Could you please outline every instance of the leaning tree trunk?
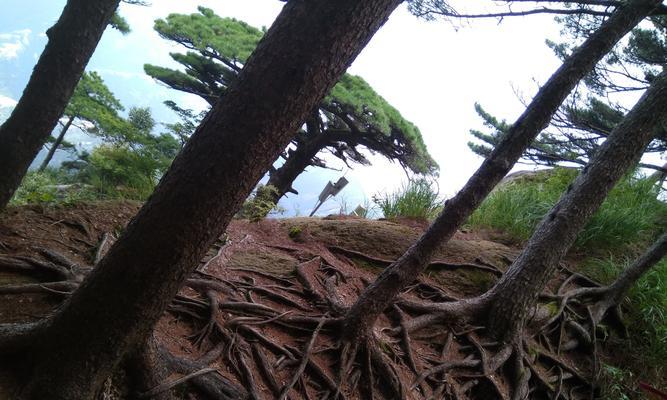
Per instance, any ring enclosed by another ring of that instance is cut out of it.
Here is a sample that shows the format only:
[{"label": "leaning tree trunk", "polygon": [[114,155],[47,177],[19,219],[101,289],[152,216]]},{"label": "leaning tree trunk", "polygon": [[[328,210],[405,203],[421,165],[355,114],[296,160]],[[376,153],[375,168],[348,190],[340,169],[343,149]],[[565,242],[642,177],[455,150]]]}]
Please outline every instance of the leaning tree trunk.
[{"label": "leaning tree trunk", "polygon": [[297,177],[309,166],[312,165],[312,161],[322,148],[319,144],[320,140],[315,139],[305,142],[296,147],[293,151],[288,152],[288,156],[284,164],[271,173],[267,184],[276,188],[276,192],[272,192],[272,201],[277,204],[279,200],[289,192],[297,193],[292,186]]},{"label": "leaning tree trunk", "polygon": [[75,117],[71,115],[66,124],[64,125],[55,141],[50,148],[45,158],[39,168],[39,171],[44,171],[54,156],[55,152],[62,143],[67,132],[71,126]]},{"label": "leaning tree trunk", "polygon": [[210,246],[224,230],[254,186],[289,142],[308,114],[329,91],[352,61],[402,0],[318,0],[300,1],[288,1],[281,13],[248,60],[239,76],[198,128],[149,199],[116,243],[81,285],[56,313],[41,325],[41,340],[35,341],[30,360],[34,365],[23,398],[57,400],[91,398],[118,363],[133,347],[144,341],[178,290]]},{"label": "leaning tree trunk", "polygon": [[628,291],[638,280],[664,257],[667,253],[667,232],[665,232],[650,248],[631,265],[624,270],[608,288],[611,297],[617,304],[625,296]]},{"label": "leaning tree trunk", "polygon": [[375,282],[368,287],[348,312],[345,319],[345,335],[352,340],[367,334],[380,314],[400,292],[404,288],[415,280],[440,245],[446,243],[512,167],[541,130],[545,128],[558,108],[577,83],[594,68],[595,64],[611,50],[616,43],[661,2],[656,0],[635,0],[621,7],[570,56],[539,91],[526,110],[512,126],[506,135],[458,194],[447,202],[442,212],[417,242],[410,247],[402,257],[382,272]]},{"label": "leaning tree trunk", "polygon": [[635,106],[615,129],[559,201],[542,220],[521,254],[489,293],[490,302],[489,327],[491,333],[499,338],[511,339],[522,329],[527,317],[535,308],[538,296],[554,273],[560,260],[574,242],[579,232],[602,203],[616,182],[639,161],[645,148],[653,138],[656,128],[667,116],[667,72],[664,72],[655,79],[650,87]]},{"label": "leaning tree trunk", "polygon": [[321,132],[320,125],[319,109],[318,109],[306,120],[306,134],[297,144],[295,150],[288,150],[288,155],[283,165],[271,172],[268,180],[267,185],[273,187],[277,190],[271,193],[271,200],[277,205],[279,200],[289,192],[298,194],[293,187],[294,182],[300,174],[304,172],[307,167],[313,164],[313,160],[320,151],[324,148],[326,140],[325,135]]},{"label": "leaning tree trunk", "polygon": [[0,210],[4,209],[16,190],[32,162],[50,135],[62,115],[79,80],[105,29],[118,5],[120,0],[69,0],[66,5],[57,23],[46,32],[49,40],[35,67],[28,83],[18,103],[9,117],[0,128]]},{"label": "leaning tree trunk", "polygon": [[591,311],[594,322],[598,324],[609,310],[619,305],[630,289],[641,277],[659,262],[667,253],[667,232],[665,232],[652,246],[628,267],[622,271],[615,281],[607,287],[599,288],[582,288],[581,291],[584,292],[588,290],[595,294],[599,293],[599,299]]}]

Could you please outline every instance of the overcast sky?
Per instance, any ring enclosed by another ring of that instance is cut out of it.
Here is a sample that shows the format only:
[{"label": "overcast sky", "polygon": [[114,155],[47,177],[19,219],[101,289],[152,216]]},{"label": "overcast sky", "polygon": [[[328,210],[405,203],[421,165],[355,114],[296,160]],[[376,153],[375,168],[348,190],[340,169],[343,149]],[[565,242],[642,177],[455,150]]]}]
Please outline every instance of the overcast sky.
[{"label": "overcast sky", "polygon": [[[473,107],[477,101],[495,115],[512,121],[522,110],[520,98],[529,100],[560,63],[544,43],[546,39],[558,40],[559,29],[551,16],[534,16],[498,21],[492,20],[451,23],[442,21],[426,22],[413,17],[402,6],[391,17],[353,64],[348,72],[360,75],[407,118],[419,126],[430,153],[440,166],[439,188],[442,195],[451,196],[462,186],[482,160],[465,145],[471,139],[468,130],[482,127]],[[183,51],[158,37],[152,29],[154,19],[173,13],[193,13],[199,4],[211,8],[219,15],[235,17],[258,27],[270,26],[284,3],[274,0],[154,0],[152,7],[121,6],[120,12],[129,22],[133,32],[125,36],[108,29],[87,69],[98,71],[125,106],[151,106],[158,120],[168,122],[175,117],[161,105],[162,100],[173,99],[183,106],[194,108],[204,107],[203,101],[195,96],[178,93],[154,82],[142,72],[144,63],[176,67],[169,57],[169,51]],[[34,64],[46,42],[44,31],[56,21],[65,0],[42,0],[32,1],[4,0],[0,20],[0,119],[19,97]],[[343,174],[352,182],[341,194],[350,209],[379,192],[392,191],[407,179],[401,168],[379,157],[372,157],[373,166],[338,172],[310,168],[294,185],[301,195],[282,202],[288,213],[308,213],[326,180],[334,180]],[[340,201],[333,200],[322,207],[322,213],[337,211]],[[87,141],[82,136],[72,140]]]}]

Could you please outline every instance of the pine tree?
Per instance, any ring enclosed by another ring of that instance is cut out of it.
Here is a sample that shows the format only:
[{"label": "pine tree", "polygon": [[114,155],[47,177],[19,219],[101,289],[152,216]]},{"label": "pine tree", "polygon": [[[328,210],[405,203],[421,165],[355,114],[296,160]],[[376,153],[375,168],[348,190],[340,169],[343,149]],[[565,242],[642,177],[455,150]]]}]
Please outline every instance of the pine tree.
[{"label": "pine tree", "polygon": [[[325,160],[318,155],[326,150],[347,164],[354,163],[365,165],[371,164],[359,148],[381,154],[416,174],[430,175],[437,172],[437,166],[428,153],[418,128],[402,117],[398,111],[373,90],[371,86],[360,77],[346,74],[317,108],[312,111],[304,126],[298,131],[290,145],[281,155],[284,162],[277,168],[271,169],[268,184],[278,189],[273,196],[275,203],[288,192],[296,193],[292,186],[297,177],[310,166],[327,168]],[[212,105],[224,96],[226,89],[236,78],[248,56],[262,37],[264,32],[236,19],[219,17],[210,9],[199,7],[199,13],[189,15],[173,14],[155,23],[155,30],[164,38],[175,42],[188,49],[188,53],[172,53],[171,57],[184,67],[184,72],[147,64],[144,69],[149,75],[172,88],[199,96]]]},{"label": "pine tree", "polygon": [[[667,19],[663,5],[649,19],[649,23],[633,29],[627,39],[615,47],[605,58],[584,80],[582,85],[559,110],[551,124],[531,145],[522,158],[533,163],[550,166],[562,164],[585,166],[614,128],[623,118],[627,112],[618,93],[642,93],[667,64]],[[560,58],[567,57],[581,40],[589,35],[605,16],[596,14],[586,15],[576,14],[557,18],[562,26],[563,35],[566,39],[564,43],[546,42]],[[496,146],[508,128],[506,121],[500,121],[477,104],[475,108],[488,129],[487,131],[472,130],[471,134],[478,140],[469,143],[470,149],[485,157]],[[655,138],[645,150],[645,154],[661,155],[667,150],[667,125],[658,126]],[[655,170],[663,174],[667,173],[667,164],[639,163],[640,167]],[[595,6],[585,6],[591,9]]]},{"label": "pine tree", "polygon": [[9,118],[0,127],[0,210],[4,209],[22,180],[30,165],[48,138],[60,119],[89,60],[121,0],[69,0],[66,5],[57,23],[46,32],[48,42],[34,69],[27,86]]},{"label": "pine tree", "polygon": [[288,144],[300,125],[331,89],[352,61],[399,4],[400,0],[372,0],[361,2],[354,0],[312,0],[288,2],[247,61],[237,79],[227,88],[225,101],[218,103],[197,130],[167,172],[154,192],[118,240],[87,278],[54,315],[32,325],[0,325],[0,352],[21,354],[13,365],[24,364],[30,376],[21,397],[28,399],[51,399],[56,400],[93,398],[105,380],[126,356],[131,354],[146,341],[154,325],[178,290],[210,246],[226,228],[233,216],[278,155]]},{"label": "pine tree", "polygon": [[76,87],[63,115],[67,119],[55,140],[51,145],[48,152],[39,169],[41,171],[45,169],[52,159],[55,153],[64,142],[65,135],[73,124],[81,129],[92,133],[98,131],[103,127],[113,122],[110,120],[119,118],[117,112],[122,111],[123,108],[119,101],[105,84],[100,75],[95,72],[84,72],[79,82]]}]

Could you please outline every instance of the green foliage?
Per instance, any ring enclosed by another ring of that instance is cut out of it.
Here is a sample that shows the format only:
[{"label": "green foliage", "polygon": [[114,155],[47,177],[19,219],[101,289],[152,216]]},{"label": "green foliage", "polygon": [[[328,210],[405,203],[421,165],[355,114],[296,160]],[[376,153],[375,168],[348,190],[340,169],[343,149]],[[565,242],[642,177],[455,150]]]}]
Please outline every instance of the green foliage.
[{"label": "green foliage", "polygon": [[130,27],[125,18],[118,14],[118,12],[114,12],[112,16],[111,20],[109,23],[110,26],[118,31],[123,34],[127,34],[131,32],[131,31]]},{"label": "green foliage", "polygon": [[239,61],[244,62],[254,50],[257,44],[263,35],[262,31],[234,18],[223,18],[215,14],[213,10],[203,7],[198,7],[198,13],[188,15],[180,14],[171,14],[164,20],[160,19],[155,22],[155,30],[165,39],[176,41],[191,50],[196,50],[204,53],[215,52],[217,56],[223,57],[231,62]]},{"label": "green foliage", "polygon": [[53,202],[57,199],[56,180],[51,170],[46,170],[42,172],[32,171],[28,172],[10,202],[11,205],[40,204]]},{"label": "green foliage", "polygon": [[349,74],[344,74],[340,81],[335,85],[331,92],[324,100],[325,107],[335,105],[341,108],[363,126],[378,132],[376,141],[381,142],[385,140],[392,141],[397,139],[404,143],[409,149],[404,157],[398,159],[415,173],[426,174],[433,174],[437,172],[438,165],[429,155],[419,129],[409,121],[402,117],[399,111],[391,105],[383,98],[361,77]]},{"label": "green foliage", "polygon": [[[633,373],[631,371],[616,367],[607,364],[603,364],[601,370],[600,379],[599,379],[603,392],[600,397],[605,400],[629,400],[632,398],[627,394],[633,392],[632,388],[634,385]],[[639,395],[635,391],[634,395]]]},{"label": "green foliage", "polygon": [[[355,147],[362,146],[381,154],[418,174],[428,175],[437,173],[438,167],[427,151],[419,130],[381,97],[362,78],[346,74],[321,105],[318,122],[310,125],[319,127],[315,133],[309,128],[299,134],[300,139],[293,142],[296,147],[316,142],[322,149],[327,148],[337,157],[346,162],[351,161],[365,165],[370,163]],[[151,65],[144,65],[145,73],[177,90],[198,95],[212,105],[221,97],[265,32],[236,19],[219,17],[209,9],[200,7],[198,13],[188,15],[172,14],[165,19],[156,21],[155,29],[163,38],[177,43],[188,49],[186,53],[171,53],[171,58],[182,66],[182,71]],[[169,127],[178,135],[192,131],[191,126],[175,124]],[[170,107],[186,120],[191,120],[193,115],[189,115],[172,103]],[[312,165],[325,166],[323,160],[314,158]]]},{"label": "green foliage", "polygon": [[100,75],[96,72],[84,72],[66,108],[64,115],[86,121],[94,125],[93,131],[98,130],[112,122],[113,119],[118,118],[118,112],[123,110],[123,106],[106,85]]},{"label": "green foliage", "polygon": [[[64,114],[78,122],[86,122],[85,127],[88,132],[102,139],[104,144],[93,149],[91,153],[78,154],[78,160],[64,162],[60,169],[47,169],[42,173],[30,172],[14,199],[12,204],[45,203],[68,203],[82,200],[115,199],[120,198],[142,200],[147,198],[182,146],[182,142],[169,132],[157,135],[153,133],[156,123],[149,108],[134,107],[129,110],[127,119],[117,114],[123,107],[96,72],[86,72],[82,77]],[[72,148],[66,141],[60,145],[64,148]]]},{"label": "green foliage", "polygon": [[288,236],[292,239],[294,240],[298,238],[302,232],[302,227],[298,226],[291,226],[288,232]]},{"label": "green foliage", "polygon": [[[628,176],[616,185],[598,211],[579,235],[575,244],[577,248],[592,248],[600,250],[619,250],[633,246],[644,246],[657,234],[667,221],[667,205],[658,198],[658,190],[651,179]],[[565,191],[576,175],[577,171],[572,169],[557,168],[549,172],[545,172],[533,179],[520,179],[495,190],[475,212],[468,222],[474,227],[482,227],[500,230],[520,242],[528,239],[537,225]]]},{"label": "green foliage", "polygon": [[118,117],[112,127],[108,126],[99,135],[106,143],[93,149],[91,153],[82,153],[77,161],[64,163],[61,169],[71,176],[70,180],[79,182],[89,187],[94,199],[127,199],[144,200],[151,194],[160,177],[162,176],[181,147],[179,140],[167,133],[156,135],[151,132],[156,124],[149,109],[135,107],[130,109],[128,119]]},{"label": "green foliage", "polygon": [[[624,322],[630,334],[627,346],[623,353],[630,355],[642,355],[634,360],[636,370],[646,371],[646,379],[653,377],[664,377],[667,372],[664,362],[667,357],[667,260],[663,260],[646,273],[629,291],[627,300],[624,304]],[[620,272],[633,262],[633,257],[612,257],[588,259],[583,268],[584,273],[605,284],[613,282]]]},{"label": "green foliage", "polygon": [[116,198],[144,200],[151,194],[157,182],[157,172],[159,165],[155,160],[140,151],[133,151],[129,146],[108,144],[95,148],[88,158],[88,165],[79,173],[79,178],[94,187],[100,198],[112,199]]},{"label": "green foliage", "polygon": [[252,222],[258,222],[265,218],[270,212],[274,210],[277,206],[273,199],[278,192],[277,188],[267,185],[259,185],[253,194],[246,200],[238,214],[239,218],[247,219]]},{"label": "green foliage", "polygon": [[[650,16],[651,24],[645,23],[632,30],[628,39],[620,42],[591,73],[587,75],[580,86],[560,108],[553,119],[553,124],[537,138],[523,154],[523,159],[542,165],[552,166],[565,163],[585,165],[615,127],[624,117],[630,104],[623,104],[627,99],[618,99],[614,94],[626,92],[641,93],[667,64],[667,16]],[[563,26],[560,42],[546,41],[548,45],[560,59],[564,59],[570,55],[580,42],[599,26],[603,18],[589,15],[574,14],[556,18]],[[486,128],[484,132],[475,130],[470,133],[479,141],[469,143],[469,147],[478,154],[485,156],[496,146],[509,127],[504,121],[499,121],[477,105],[477,110]],[[667,150],[667,123],[657,129],[656,138],[646,149],[645,153],[662,154]],[[441,3],[440,0],[414,0],[417,4]],[[611,102],[611,97],[622,103]]]},{"label": "green foliage", "polygon": [[85,200],[90,200],[94,198],[94,194],[92,190],[88,185],[77,183],[62,170],[48,168],[43,171],[29,171],[24,178],[21,184],[14,195],[10,203],[17,206],[31,204],[40,204],[44,205],[55,204],[70,204],[79,202]]},{"label": "green foliage", "polygon": [[164,102],[164,104],[179,116],[180,122],[172,123],[163,124],[169,134],[178,139],[182,148],[190,137],[195,131],[207,112],[203,111],[198,114],[191,110],[179,107],[175,102],[169,100]]},{"label": "green foliage", "polygon": [[407,185],[403,185],[400,189],[392,193],[373,196],[373,200],[381,210],[385,218],[407,217],[411,218],[432,219],[437,215],[441,208],[441,203],[438,197],[438,193],[434,191],[430,182],[424,179],[411,180]]},{"label": "green foliage", "polygon": [[[58,134],[65,136],[69,128],[73,125],[91,134],[102,135],[108,130],[117,130],[122,123],[122,119],[116,114],[124,108],[105,84],[101,77],[95,72],[84,72],[63,114],[69,122],[62,124],[62,131]],[[60,149],[76,153],[75,147],[66,140],[62,140],[54,151]],[[43,169],[50,163],[53,152],[49,154],[39,169]],[[55,144],[55,138],[49,137],[49,141]]]}]

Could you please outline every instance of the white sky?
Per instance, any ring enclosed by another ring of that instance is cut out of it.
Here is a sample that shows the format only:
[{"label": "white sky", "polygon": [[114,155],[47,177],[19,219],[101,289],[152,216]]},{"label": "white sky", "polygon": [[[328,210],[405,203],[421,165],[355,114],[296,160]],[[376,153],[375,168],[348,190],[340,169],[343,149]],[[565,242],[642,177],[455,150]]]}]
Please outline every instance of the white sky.
[{"label": "white sky", "polygon": [[[472,138],[468,131],[482,126],[472,107],[478,102],[494,115],[513,121],[523,109],[517,94],[529,100],[560,63],[544,43],[545,39],[558,40],[559,29],[551,16],[535,16],[505,20],[500,24],[495,20],[478,20],[456,25],[442,21],[428,22],[412,17],[403,5],[391,17],[353,64],[349,72],[362,76],[386,99],[406,117],[419,127],[430,152],[440,166],[439,186],[442,195],[451,196],[462,186],[482,160],[465,145]],[[270,26],[284,3],[274,0],[204,0],[194,1],[172,0],[154,0],[151,7],[121,5],[120,12],[129,22],[133,32],[125,36],[113,31],[107,31],[89,65],[89,69],[98,71],[127,107],[132,105],[157,107],[165,99],[175,99],[182,106],[196,108],[204,107],[204,102],[195,96],[177,93],[155,83],[143,73],[143,63],[178,67],[169,57],[169,52],[184,50],[158,37],[153,30],[153,21],[173,13],[193,13],[199,4],[211,8],[218,14],[241,19],[257,27]],[[356,166],[353,170],[339,172],[310,169],[298,179],[295,186],[302,195],[286,199],[283,205],[289,213],[308,212],[319,192],[328,179],[336,180],[343,172],[352,183],[342,192],[350,209],[377,193],[394,189],[402,184],[406,178],[402,169],[380,157],[372,157],[373,167]],[[17,44],[23,45],[44,35],[30,26],[11,32],[6,41],[0,40],[0,53],[13,58]],[[335,201],[321,208],[324,213],[338,207]],[[114,80],[124,80],[126,84],[115,87]]]}]

